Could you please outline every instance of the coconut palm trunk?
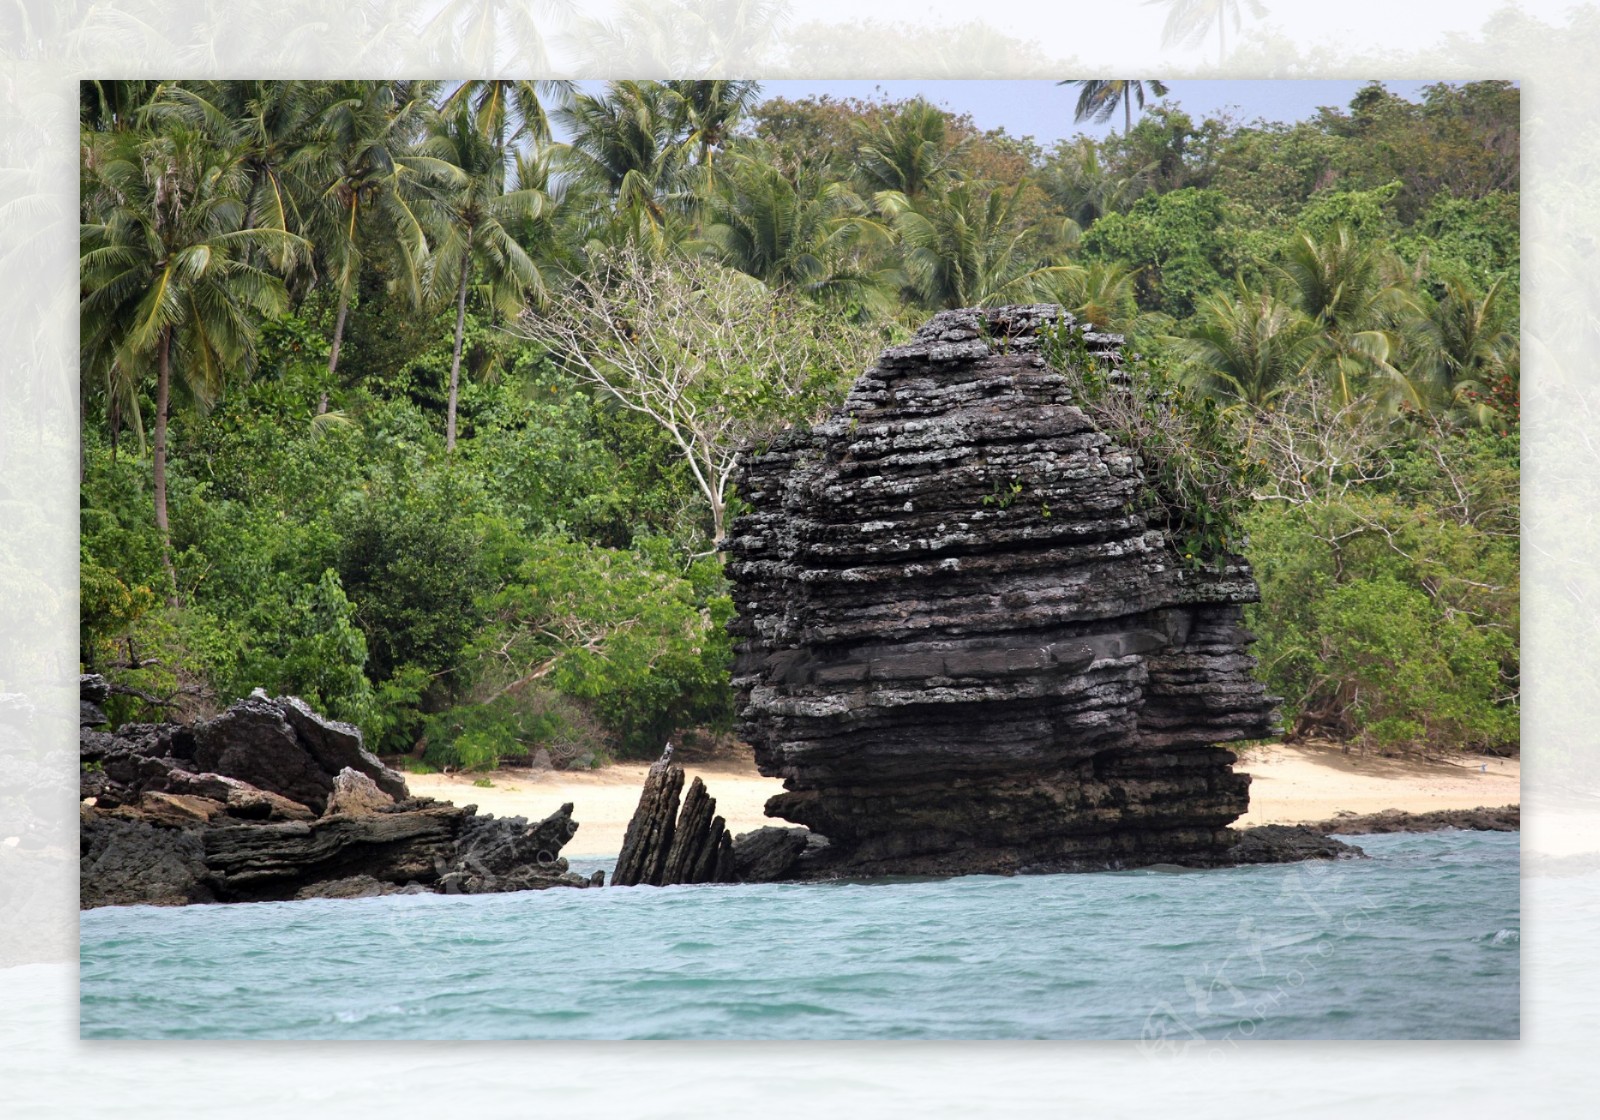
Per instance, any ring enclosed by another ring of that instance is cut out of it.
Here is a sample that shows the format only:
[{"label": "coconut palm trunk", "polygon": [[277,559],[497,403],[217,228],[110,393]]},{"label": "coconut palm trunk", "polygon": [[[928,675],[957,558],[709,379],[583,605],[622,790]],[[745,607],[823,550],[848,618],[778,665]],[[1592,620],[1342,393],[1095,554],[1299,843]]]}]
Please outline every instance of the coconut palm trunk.
[{"label": "coconut palm trunk", "polygon": [[176,575],[171,556],[170,529],[168,510],[166,461],[170,397],[172,332],[169,326],[163,333],[159,348],[153,451],[153,495],[156,526],[160,535],[162,561],[170,586],[169,605],[178,606]]},{"label": "coconut palm trunk", "polygon": [[453,354],[448,393],[446,443],[446,452],[453,452],[456,443],[457,409],[460,363],[463,345],[465,306],[469,279],[470,253],[463,251],[457,293],[457,311]]},{"label": "coconut palm trunk", "polygon": [[[330,381],[336,373],[342,342],[342,336],[347,317],[349,297],[348,286],[341,289],[330,349],[328,370]],[[324,389],[320,396],[317,412],[320,416],[327,412],[329,400],[328,390]]]}]

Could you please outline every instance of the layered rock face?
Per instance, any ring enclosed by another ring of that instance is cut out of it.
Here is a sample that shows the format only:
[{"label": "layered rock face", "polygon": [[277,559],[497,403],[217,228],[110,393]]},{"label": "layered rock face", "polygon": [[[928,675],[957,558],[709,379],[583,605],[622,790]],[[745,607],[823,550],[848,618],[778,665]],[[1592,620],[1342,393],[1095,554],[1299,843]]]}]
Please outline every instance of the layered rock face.
[{"label": "layered rock face", "polygon": [[126,725],[113,734],[92,729],[102,720],[103,682],[85,677],[81,729],[80,906],[87,908],[104,905],[247,901],[366,896],[404,892],[479,893],[590,885],[592,881],[571,873],[558,852],[577,830],[569,803],[541,822],[477,815],[476,808],[411,797],[402,776],[365,750],[357,728],[320,717],[297,698],[255,696],[194,727],[174,724]]},{"label": "layered rock face", "polygon": [[734,882],[735,878],[734,842],[701,778],[695,776],[679,807],[685,776],[683,768],[671,763],[669,755],[651,766],[613,872],[612,886],[667,885]]},{"label": "layered rock face", "polygon": [[[730,532],[739,727],[763,773],[786,780],[766,812],[807,826],[828,839],[801,858],[795,874],[1049,870],[1177,862],[1202,865],[1230,862],[1231,822],[1247,809],[1249,780],[1217,744],[1266,736],[1276,730],[1273,703],[1254,679],[1240,612],[1259,592],[1242,558],[1205,571],[1185,564],[1150,520],[1138,454],[1099,431],[1042,356],[1037,330],[1062,314],[1052,306],[942,312],[858,379],[842,409],[815,429],[789,432],[746,460],[739,488],[748,508]],[[1086,332],[1085,347],[1113,369],[1121,368],[1120,337]]]}]

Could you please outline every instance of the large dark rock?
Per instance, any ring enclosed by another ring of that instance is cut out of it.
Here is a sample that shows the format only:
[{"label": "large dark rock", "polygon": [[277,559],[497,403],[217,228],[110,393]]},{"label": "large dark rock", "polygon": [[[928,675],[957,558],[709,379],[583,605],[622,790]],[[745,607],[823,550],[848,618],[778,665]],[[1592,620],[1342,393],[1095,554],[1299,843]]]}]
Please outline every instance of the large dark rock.
[{"label": "large dark rock", "polygon": [[453,893],[480,893],[533,889],[559,879],[566,885],[587,885],[570,881],[567,861],[559,856],[560,849],[575,835],[579,826],[572,818],[573,803],[565,803],[553,814],[530,827],[525,818],[472,817],[465,820],[456,841],[455,871],[444,887]]},{"label": "large dark rock", "polygon": [[167,827],[85,811],[80,830],[80,906],[85,909],[99,906],[136,904],[173,905],[214,901],[204,857],[204,846],[199,830]]},{"label": "large dark rock", "polygon": [[1314,859],[1365,858],[1364,850],[1326,835],[1312,827],[1301,825],[1262,825],[1236,831],[1232,846],[1219,861],[1228,864],[1280,863]]},{"label": "large dark rock", "polygon": [[590,885],[587,878],[570,873],[559,849],[576,830],[569,804],[536,826],[521,818],[478,817],[474,807],[421,803],[395,812],[328,816],[302,821],[246,822],[227,816],[224,804],[188,795],[146,792],[140,804],[110,811],[84,810],[80,872],[82,906],[143,903],[165,905],[212,901],[259,901],[394,893],[406,888],[466,894]]},{"label": "large dark rock", "polygon": [[682,768],[661,760],[652,765],[648,772],[638,805],[630,820],[611,880],[612,886],[660,885],[662,869],[673,838],[684,777]]},{"label": "large dark rock", "polygon": [[773,882],[786,878],[807,848],[811,833],[802,827],[786,828],[767,826],[741,834],[734,839],[733,844],[736,877],[742,882]]},{"label": "large dark rock", "polygon": [[[1137,453],[1099,431],[1041,355],[1038,326],[1061,316],[1055,307],[943,312],[858,379],[842,409],[814,428],[788,432],[745,458],[738,488],[749,512],[734,521],[727,544],[736,609],[734,678],[739,724],[763,774],[784,778],[786,792],[768,801],[767,814],[803,824],[830,840],[798,873],[818,874],[1084,869],[1169,862],[1203,865],[1225,860],[1234,840],[1227,826],[1247,809],[1249,779],[1218,744],[1264,737],[1276,731],[1273,701],[1253,678],[1241,607],[1259,598],[1257,586],[1241,557],[1204,570],[1187,563],[1150,518],[1150,494]],[[1084,345],[1112,369],[1121,369],[1118,337],[1088,333]]]},{"label": "large dark rock", "polygon": [[110,695],[110,685],[101,674],[80,674],[80,727],[97,727],[108,723],[103,707]]},{"label": "large dark rock", "polygon": [[325,770],[302,742],[286,718],[283,707],[269,699],[252,697],[238,702],[219,715],[196,726],[196,763],[200,769],[240,779],[260,788],[294,799],[320,813],[324,808],[337,770]]},{"label": "large dark rock", "polygon": [[171,725],[128,725],[109,735],[86,728],[80,731],[82,812],[80,873],[82,906],[358,897],[415,890],[475,893],[589,885],[590,880],[570,873],[559,851],[577,830],[570,803],[539,823],[477,815],[476,810],[409,796],[402,778],[363,750],[357,729],[319,717],[297,699],[255,696],[194,730]]},{"label": "large dark rock", "polygon": [[324,772],[336,775],[347,767],[372,779],[379,789],[397,801],[405,799],[409,794],[403,777],[400,773],[385,765],[374,755],[364,749],[361,732],[354,725],[326,719],[315,712],[299,698],[290,696],[275,700],[290,727],[294,729],[302,746],[312,755]]},{"label": "large dark rock", "polygon": [[264,790],[283,795],[322,813],[340,770],[348,768],[370,777],[380,790],[397,801],[409,795],[403,777],[363,748],[360,730],[351,725],[322,718],[296,697],[269,699],[260,693],[238,702],[216,717],[197,725],[192,736],[196,745],[192,756],[199,769],[238,778]]},{"label": "large dark rock", "polygon": [[218,896],[235,901],[292,897],[308,883],[365,875],[385,882],[433,881],[450,868],[463,812],[454,806],[443,805],[418,811],[357,817],[327,817],[312,821],[259,824],[238,823],[207,828],[203,832],[206,866],[218,879]]}]

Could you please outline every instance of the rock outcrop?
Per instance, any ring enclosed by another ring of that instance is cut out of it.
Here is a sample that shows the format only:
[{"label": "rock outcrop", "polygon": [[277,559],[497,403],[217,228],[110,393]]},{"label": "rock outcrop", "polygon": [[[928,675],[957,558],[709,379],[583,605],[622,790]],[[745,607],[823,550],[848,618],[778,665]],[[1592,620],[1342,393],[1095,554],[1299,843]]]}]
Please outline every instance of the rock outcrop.
[{"label": "rock outcrop", "polygon": [[663,759],[650,767],[637,809],[630,822],[612,877],[612,886],[724,883],[735,881],[733,842],[723,818],[716,814],[716,804],[697,775],[679,804],[685,776],[682,767]]},{"label": "rock outcrop", "polygon": [[1296,825],[1261,825],[1237,831],[1231,846],[1219,855],[1217,862],[1224,865],[1279,863],[1315,859],[1366,858],[1363,850],[1327,835],[1312,826]]},{"label": "rock outcrop", "polygon": [[193,728],[176,725],[126,725],[114,734],[81,729],[80,905],[93,906],[359,897],[404,892],[478,893],[590,885],[592,880],[570,873],[559,851],[578,829],[569,803],[541,822],[478,815],[475,808],[410,797],[403,778],[363,749],[358,729],[319,717],[298,699],[256,696]]},{"label": "rock outcrop", "polygon": [[1382,834],[1400,832],[1427,832],[1451,829],[1486,831],[1520,831],[1520,804],[1497,807],[1479,807],[1471,809],[1450,809],[1413,813],[1392,809],[1365,815],[1346,813],[1307,826],[1321,833],[1356,835]]},{"label": "rock outcrop", "polygon": [[104,725],[107,721],[103,706],[110,697],[110,686],[103,676],[98,674],[80,675],[80,727],[96,727]]},{"label": "rock outcrop", "polygon": [[199,769],[235,777],[258,787],[303,803],[321,813],[334,787],[334,779],[346,766],[370,777],[379,789],[393,798],[403,799],[407,793],[403,777],[364,749],[359,730],[351,725],[322,718],[296,697],[268,698],[260,692],[193,728],[196,747],[193,757]]},{"label": "rock outcrop", "polygon": [[[1232,770],[1235,755],[1217,745],[1274,733],[1275,705],[1256,681],[1240,612],[1259,592],[1242,557],[1207,568],[1186,563],[1151,520],[1138,449],[1120,446],[1095,426],[1042,355],[1038,329],[1062,314],[1053,306],[943,312],[859,377],[842,408],[814,429],[790,431],[745,458],[739,489],[748,511],[733,522],[727,546],[736,612],[734,681],[740,729],[764,774],[784,778],[786,792],[768,801],[767,814],[805,825],[830,841],[800,856],[792,875],[995,872],[1228,862],[1236,837],[1227,826],[1247,808],[1249,776]],[[1082,348],[1112,370],[1121,370],[1120,337],[1085,331]]]},{"label": "rock outcrop", "polygon": [[733,842],[735,875],[742,882],[767,882],[780,881],[789,875],[804,853],[820,838],[803,827],[784,828],[767,826],[736,836]]},{"label": "rock outcrop", "polygon": [[396,803],[394,797],[380,789],[370,776],[345,766],[335,775],[334,784],[323,811],[324,815],[344,814],[353,816],[383,811]]}]

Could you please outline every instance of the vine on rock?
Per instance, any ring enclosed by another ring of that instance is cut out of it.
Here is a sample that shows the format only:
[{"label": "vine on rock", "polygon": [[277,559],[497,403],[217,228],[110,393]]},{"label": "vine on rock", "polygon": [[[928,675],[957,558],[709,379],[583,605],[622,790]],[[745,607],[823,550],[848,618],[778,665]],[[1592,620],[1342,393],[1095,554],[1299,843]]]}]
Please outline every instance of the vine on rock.
[{"label": "vine on rock", "polygon": [[1221,565],[1245,546],[1244,522],[1254,489],[1267,481],[1263,463],[1250,459],[1214,400],[1194,394],[1161,366],[1143,361],[1133,368],[1120,368],[1088,343],[1087,327],[1067,318],[1040,329],[1045,360],[1066,380],[1074,398],[1104,433],[1136,452],[1149,487],[1150,510],[1176,552],[1191,566]]}]

